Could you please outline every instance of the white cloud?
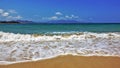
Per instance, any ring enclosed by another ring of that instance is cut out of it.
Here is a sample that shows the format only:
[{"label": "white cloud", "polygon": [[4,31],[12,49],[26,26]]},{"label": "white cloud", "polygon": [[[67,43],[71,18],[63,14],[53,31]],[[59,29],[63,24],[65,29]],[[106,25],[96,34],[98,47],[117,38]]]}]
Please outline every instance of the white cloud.
[{"label": "white cloud", "polygon": [[21,17],[23,16],[19,16],[19,15],[14,18],[19,19],[23,18]]},{"label": "white cloud", "polygon": [[10,13],[16,14],[17,12],[14,10],[12,9],[7,11]]},{"label": "white cloud", "polygon": [[60,12],[57,12],[54,14],[59,15],[64,15]]},{"label": "white cloud", "polygon": [[59,18],[57,16],[53,16],[48,19],[52,20],[57,20]]},{"label": "white cloud", "polygon": [[55,15],[46,17],[41,17],[41,20],[78,20],[79,18],[80,17],[73,14],[68,15],[64,15],[60,12],[56,12]]},{"label": "white cloud", "polygon": [[56,16],[53,16],[49,17],[42,17],[42,20],[57,20],[59,18]]},{"label": "white cloud", "polygon": [[9,16],[9,13],[7,12],[5,12],[1,14],[4,18],[5,17]]},{"label": "white cloud", "polygon": [[21,19],[22,17],[18,15],[19,16],[8,16],[7,19]]},{"label": "white cloud", "polygon": [[70,19],[73,17],[66,15],[65,18]]},{"label": "white cloud", "polygon": [[69,16],[67,15],[64,17],[69,18]]},{"label": "white cloud", "polygon": [[65,18],[68,19],[78,19],[79,17],[80,16],[76,16],[72,14],[73,15],[66,15]]},{"label": "white cloud", "polygon": [[21,19],[23,17],[19,15],[18,15],[16,11],[14,10],[9,10],[7,11],[3,9],[0,9],[0,17],[4,19],[5,20],[12,20]]},{"label": "white cloud", "polygon": [[74,18],[79,18],[79,16],[76,16],[72,14],[71,17]]}]

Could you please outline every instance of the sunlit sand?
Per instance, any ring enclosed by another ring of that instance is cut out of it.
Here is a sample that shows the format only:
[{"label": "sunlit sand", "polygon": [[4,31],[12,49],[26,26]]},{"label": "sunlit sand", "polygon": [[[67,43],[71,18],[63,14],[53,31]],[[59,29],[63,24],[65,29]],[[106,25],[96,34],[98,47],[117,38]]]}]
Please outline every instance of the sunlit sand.
[{"label": "sunlit sand", "polygon": [[0,65],[0,68],[119,68],[120,66],[120,58],[118,57],[87,57],[73,56],[61,56],[56,58],[45,60],[33,62],[30,62],[20,63],[9,65]]}]

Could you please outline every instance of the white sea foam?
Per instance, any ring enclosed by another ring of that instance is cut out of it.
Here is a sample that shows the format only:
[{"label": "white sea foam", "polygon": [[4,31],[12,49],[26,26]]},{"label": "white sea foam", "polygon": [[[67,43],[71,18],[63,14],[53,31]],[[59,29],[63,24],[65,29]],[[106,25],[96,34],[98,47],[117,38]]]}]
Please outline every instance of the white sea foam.
[{"label": "white sea foam", "polygon": [[37,36],[26,34],[27,35],[22,34],[18,34],[10,33],[0,32],[0,63],[6,64],[19,62],[30,61],[35,61],[45,59],[51,58],[62,55],[69,55],[67,54],[82,56],[115,56],[120,57],[120,34],[118,33],[95,33],[85,32],[78,34],[74,34],[67,36],[68,35],[62,36],[63,35],[46,36]]}]

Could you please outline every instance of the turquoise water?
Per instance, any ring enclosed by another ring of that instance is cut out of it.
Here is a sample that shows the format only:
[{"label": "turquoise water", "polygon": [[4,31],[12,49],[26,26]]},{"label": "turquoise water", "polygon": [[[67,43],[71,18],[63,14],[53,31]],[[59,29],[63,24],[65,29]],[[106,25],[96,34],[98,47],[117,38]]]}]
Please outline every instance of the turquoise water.
[{"label": "turquoise water", "polygon": [[120,32],[120,24],[0,24],[0,31],[7,32],[19,33],[26,34],[39,34],[44,33],[42,34],[47,33],[56,33],[54,32],[58,33],[56,32],[60,33],[64,32],[62,33],[67,32]]}]

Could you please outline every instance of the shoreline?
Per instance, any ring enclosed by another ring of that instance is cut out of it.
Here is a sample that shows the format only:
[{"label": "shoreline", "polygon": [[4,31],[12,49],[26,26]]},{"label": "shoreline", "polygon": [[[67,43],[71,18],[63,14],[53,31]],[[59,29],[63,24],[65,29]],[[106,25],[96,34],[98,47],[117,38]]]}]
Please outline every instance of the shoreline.
[{"label": "shoreline", "polygon": [[67,68],[65,67],[72,68],[81,68],[79,67],[86,68],[116,68],[120,67],[120,57],[105,56],[104,57],[102,56],[88,56],[90,57],[86,56],[77,56],[68,55],[64,56],[60,56],[50,59],[41,60],[29,62],[18,63],[7,65],[0,65],[0,68],[33,68],[34,65],[34,68]]},{"label": "shoreline", "polygon": [[90,55],[92,56],[86,55],[82,56],[80,55],[66,54],[62,55],[60,55],[46,58],[41,58],[28,60],[18,61],[0,61],[0,65],[11,65],[23,63],[35,62],[39,61],[43,61],[57,58],[62,57],[70,56],[77,57],[87,57],[85,58],[92,57],[102,57],[107,58],[107,57],[120,58],[120,56],[115,55],[117,56],[113,56],[107,55],[109,56],[105,55],[107,56],[100,56]]}]

